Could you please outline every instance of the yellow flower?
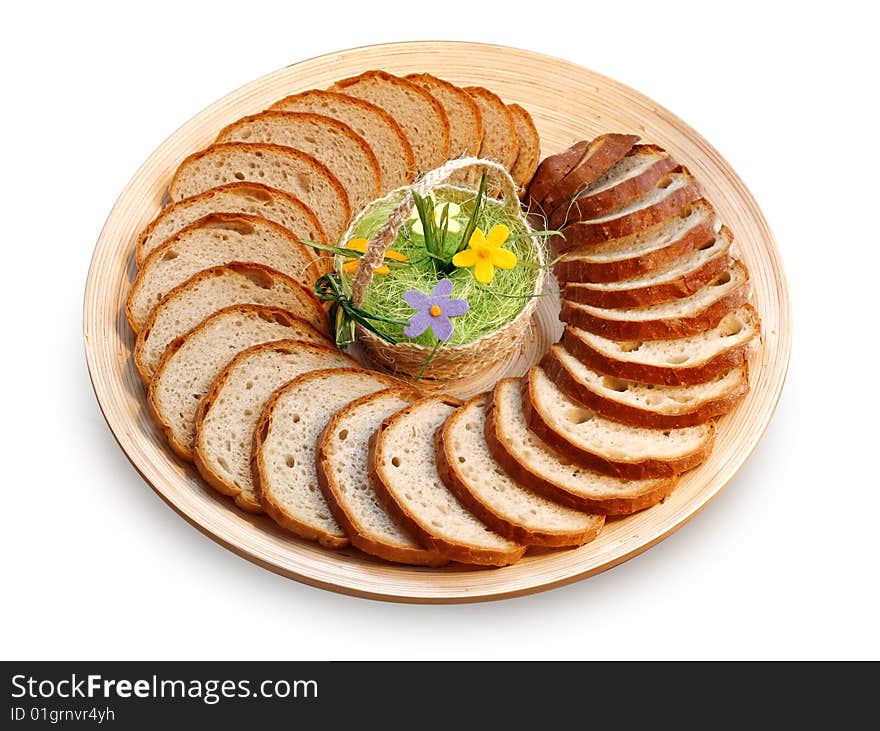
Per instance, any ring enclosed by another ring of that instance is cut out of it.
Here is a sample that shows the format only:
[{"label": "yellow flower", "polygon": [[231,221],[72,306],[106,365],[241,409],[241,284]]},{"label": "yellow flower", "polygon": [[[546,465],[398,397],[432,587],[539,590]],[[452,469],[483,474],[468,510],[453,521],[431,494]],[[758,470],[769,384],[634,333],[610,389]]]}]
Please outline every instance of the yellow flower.
[{"label": "yellow flower", "polygon": [[502,224],[496,224],[489,232],[487,237],[479,227],[475,229],[468,243],[468,248],[459,252],[453,257],[452,262],[455,267],[462,268],[474,267],[473,273],[478,282],[488,284],[494,279],[494,267],[507,270],[513,269],[517,263],[517,258],[514,253],[501,247],[506,241],[510,234],[509,228]]},{"label": "yellow flower", "polygon": [[[447,209],[448,222],[447,231],[450,233],[458,233],[461,229],[461,225],[459,221],[456,217],[461,214],[461,209],[459,205],[453,202],[444,202],[437,205],[434,209],[434,217],[435,223],[439,228],[444,209]],[[414,221],[411,228],[412,231],[420,235],[424,234],[422,222],[416,209],[410,214],[409,219]]]},{"label": "yellow flower", "polygon": [[[351,249],[362,253],[366,252],[368,241],[366,238],[357,238],[348,242],[345,248]],[[356,272],[360,258],[348,257],[343,265],[343,272],[351,274]],[[389,250],[385,252],[385,258],[403,262],[407,262],[407,257],[397,251]],[[382,264],[374,270],[374,274],[388,274],[391,270],[386,264]]]}]

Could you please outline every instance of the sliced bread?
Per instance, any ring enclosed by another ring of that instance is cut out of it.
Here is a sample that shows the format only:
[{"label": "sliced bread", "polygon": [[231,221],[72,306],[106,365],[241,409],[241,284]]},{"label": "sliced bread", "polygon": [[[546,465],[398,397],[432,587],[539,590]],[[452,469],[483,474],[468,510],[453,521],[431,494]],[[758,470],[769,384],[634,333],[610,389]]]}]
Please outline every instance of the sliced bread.
[{"label": "sliced bread", "polygon": [[417,171],[425,172],[439,166],[448,159],[450,147],[450,123],[442,106],[432,95],[416,84],[382,71],[375,70],[336,82],[329,90],[365,100],[385,110],[400,124],[413,151]]},{"label": "sliced bread", "polygon": [[715,238],[717,225],[714,208],[703,198],[681,213],[637,234],[595,245],[572,249],[554,266],[554,272],[560,281],[607,282],[623,280],[649,274],[674,262],[701,247],[709,247]]},{"label": "sliced bread", "polygon": [[204,216],[215,213],[237,213],[257,216],[275,222],[287,229],[297,238],[324,243],[328,242],[325,233],[313,211],[301,201],[288,193],[258,183],[236,182],[215,188],[166,206],[144,230],[138,239],[136,253],[138,267],[142,266],[147,256],[156,248],[181,230]]},{"label": "sliced bread", "polygon": [[236,504],[250,512],[262,512],[251,470],[253,431],[266,403],[273,392],[298,376],[313,370],[333,368],[351,368],[359,365],[351,357],[331,346],[292,340],[283,340],[262,343],[244,350],[229,361],[213,381],[201,402],[196,417],[196,434],[194,450],[194,461],[199,471],[209,484],[223,494],[234,497]]},{"label": "sliced bread", "polygon": [[593,540],[604,525],[604,517],[576,510],[548,499],[519,484],[493,459],[485,439],[485,408],[488,396],[482,395],[469,401],[451,415],[435,434],[437,468],[443,482],[462,504],[493,530],[511,540],[529,545],[550,546],[578,546]]},{"label": "sliced bread", "polygon": [[381,169],[376,155],[368,143],[348,125],[329,117],[309,112],[266,111],[261,113],[245,117],[225,127],[217,137],[216,143],[236,142],[277,144],[307,153],[327,167],[345,188],[353,214],[357,213],[369,203],[379,197],[382,187]]},{"label": "sliced bread", "polygon": [[318,482],[331,511],[354,545],[369,554],[397,563],[434,566],[442,565],[446,560],[434,551],[425,548],[408,533],[395,523],[380,502],[371,484],[367,470],[369,440],[384,419],[409,406],[417,397],[411,391],[401,388],[392,388],[357,399],[335,413],[330,419],[318,440],[316,460]]},{"label": "sliced bread", "polygon": [[201,271],[182,284],[170,291],[153,311],[138,334],[134,350],[134,362],[144,382],[149,382],[168,344],[183,335],[215,311],[237,304],[257,304],[278,307],[294,314],[307,322],[320,332],[327,332],[327,316],[314,294],[285,274],[258,264],[232,263]]},{"label": "sliced bread", "polygon": [[688,209],[689,205],[701,197],[701,188],[695,179],[685,170],[669,173],[662,177],[654,188],[629,202],[626,206],[598,218],[573,222],[570,217],[563,229],[564,237],[556,237],[555,242],[559,251],[564,252],[575,247],[592,245],[641,233],[659,223]]},{"label": "sliced bread", "polygon": [[201,219],[181,231],[157,248],[147,257],[130,290],[126,306],[126,312],[130,325],[136,334],[141,330],[152,311],[168,293],[201,270],[234,262],[261,264],[286,274],[307,289],[312,290],[315,280],[326,270],[326,260],[319,260],[312,249],[301,243],[291,232],[275,223],[257,217],[237,214],[212,214]]},{"label": "sliced bread", "polygon": [[443,107],[450,124],[450,139],[449,158],[476,156],[479,152],[483,134],[482,115],[479,107],[472,97],[462,89],[446,81],[426,73],[407,75],[405,79],[419,86],[432,95]]},{"label": "sliced bread", "polygon": [[566,395],[603,416],[632,425],[660,429],[689,427],[701,424],[731,411],[745,397],[749,389],[747,365],[738,366],[703,384],[684,386],[658,386],[601,374],[585,365],[559,344],[554,344],[540,362],[544,372]]},{"label": "sliced bread", "polygon": [[259,498],[265,512],[282,527],[307,540],[314,540],[327,547],[342,547],[350,543],[344,531],[334,518],[320,489],[316,469],[316,443],[322,431],[335,412],[355,399],[397,385],[390,377],[362,369],[345,368],[313,371],[299,376],[275,392],[265,406],[253,435],[253,472]]},{"label": "sliced bread", "polygon": [[448,397],[436,396],[420,400],[384,421],[377,431],[372,442],[369,469],[378,495],[395,520],[413,533],[424,545],[429,546],[450,560],[481,565],[496,566],[508,565],[519,559],[526,549],[525,545],[509,540],[491,530],[463,506],[446,486],[438,474],[434,444],[434,433],[455,410],[459,402]]},{"label": "sliced bread", "polygon": [[335,242],[346,228],[352,212],[347,193],[338,179],[328,168],[313,157],[303,152],[278,145],[234,142],[213,145],[186,158],[179,166],[169,186],[169,194],[172,202],[193,196],[220,185],[240,181],[258,182],[288,192],[303,202],[314,212],[327,236]]},{"label": "sliced bread", "polygon": [[524,108],[517,104],[508,104],[508,109],[513,116],[518,142],[518,150],[516,158],[510,172],[520,189],[525,190],[536,170],[540,156],[540,138],[533,120],[531,116]]},{"label": "sliced bread", "polygon": [[740,261],[735,262],[694,294],[679,300],[633,309],[604,309],[563,300],[560,319],[576,327],[616,340],[642,340],[665,339],[686,337],[713,328],[729,313],[737,309],[747,301],[749,294],[749,281],[747,269]]},{"label": "sliced bread", "polygon": [[690,296],[706,285],[731,265],[729,252],[734,239],[728,227],[723,227],[712,242],[693,251],[665,266],[635,278],[612,282],[568,282],[563,289],[562,295],[565,300],[598,307],[615,308],[644,307]]},{"label": "sliced bread", "polygon": [[479,107],[481,113],[483,134],[478,154],[480,158],[493,160],[500,163],[510,171],[513,167],[518,151],[518,142],[514,117],[511,112],[497,95],[485,88],[473,86],[463,89],[469,94]]},{"label": "sliced bread", "polygon": [[293,339],[329,344],[327,338],[304,321],[281,309],[256,305],[235,305],[215,313],[183,336],[171,342],[167,348],[149,386],[148,400],[157,423],[163,430],[173,450],[185,459],[192,461],[196,416],[200,402],[223,367],[239,352],[255,344],[274,340]]},{"label": "sliced bread", "polygon": [[525,198],[531,212],[539,213],[543,210],[540,205],[541,201],[547,196],[551,188],[559,183],[566,174],[580,161],[589,145],[590,140],[582,140],[574,144],[562,152],[546,157],[539,164],[528,186]]},{"label": "sliced bread", "polygon": [[533,366],[522,382],[524,412],[530,428],[541,439],[579,464],[603,473],[631,479],[673,476],[699,465],[711,452],[715,431],[713,422],[680,429],[655,429],[628,425],[608,419],[568,397],[540,366]]},{"label": "sliced bread", "polygon": [[568,201],[562,201],[550,215],[549,223],[552,228],[563,227],[568,220],[585,220],[598,217],[608,212],[623,207],[635,198],[653,188],[664,175],[678,166],[675,160],[660,147],[653,145],[635,145],[626,156],[587,186],[575,197]]},{"label": "sliced bread", "polygon": [[485,436],[489,450],[496,462],[519,483],[545,495],[550,499],[580,510],[608,515],[625,515],[650,507],[668,496],[678,482],[673,477],[637,479],[626,479],[600,473],[575,463],[537,437],[527,424],[523,408],[520,378],[505,378],[496,384],[486,411]]},{"label": "sliced bread", "polygon": [[570,326],[566,327],[562,339],[565,349],[596,371],[622,378],[660,385],[689,385],[708,382],[729,370],[740,366],[747,361],[749,344],[760,334],[760,321],[757,313],[751,305],[747,304],[726,315],[714,328],[685,338],[638,341],[616,341]]}]

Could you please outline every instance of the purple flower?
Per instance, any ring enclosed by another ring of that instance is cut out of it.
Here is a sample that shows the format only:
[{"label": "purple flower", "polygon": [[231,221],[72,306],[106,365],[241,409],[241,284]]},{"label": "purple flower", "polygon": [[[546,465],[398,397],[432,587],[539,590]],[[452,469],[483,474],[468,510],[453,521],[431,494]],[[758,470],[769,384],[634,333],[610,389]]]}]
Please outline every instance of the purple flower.
[{"label": "purple flower", "polygon": [[449,279],[443,279],[437,283],[430,296],[416,290],[408,290],[404,295],[404,301],[411,307],[418,311],[409,319],[409,324],[404,330],[405,335],[410,338],[416,338],[430,328],[438,339],[442,341],[448,341],[453,335],[453,325],[450,318],[463,315],[470,309],[466,300],[450,298],[453,288],[453,282]]}]

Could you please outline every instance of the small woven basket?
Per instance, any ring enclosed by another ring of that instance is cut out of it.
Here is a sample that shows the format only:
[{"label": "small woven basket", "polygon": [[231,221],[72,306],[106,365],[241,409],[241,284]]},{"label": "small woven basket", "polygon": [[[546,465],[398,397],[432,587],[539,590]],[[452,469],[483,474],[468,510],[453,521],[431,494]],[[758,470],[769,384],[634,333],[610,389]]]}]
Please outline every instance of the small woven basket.
[{"label": "small woven basket", "polygon": [[[523,340],[529,332],[531,318],[546,278],[543,250],[537,240],[532,239],[536,249],[539,268],[532,294],[516,317],[507,324],[466,344],[437,348],[426,369],[425,364],[434,349],[413,342],[390,343],[360,326],[355,329],[365,357],[374,365],[397,375],[415,376],[423,370],[422,378],[438,381],[446,381],[469,378],[490,369],[519,352]],[[413,185],[393,191],[382,200],[387,201],[402,197],[385,222],[370,239],[365,254],[361,257],[352,284],[352,298],[355,305],[360,306],[375,269],[383,263],[386,251],[396,239],[400,228],[410,215],[414,205],[412,191],[424,196],[439,187],[472,195],[474,191],[450,185],[446,182],[456,173],[470,169],[485,170],[500,187],[504,209],[509,216],[521,222],[527,232],[533,232],[521,209],[514,182],[504,167],[492,161],[475,158],[463,158],[450,161],[430,172]],[[348,240],[359,225],[363,211],[347,231],[344,240]]]}]

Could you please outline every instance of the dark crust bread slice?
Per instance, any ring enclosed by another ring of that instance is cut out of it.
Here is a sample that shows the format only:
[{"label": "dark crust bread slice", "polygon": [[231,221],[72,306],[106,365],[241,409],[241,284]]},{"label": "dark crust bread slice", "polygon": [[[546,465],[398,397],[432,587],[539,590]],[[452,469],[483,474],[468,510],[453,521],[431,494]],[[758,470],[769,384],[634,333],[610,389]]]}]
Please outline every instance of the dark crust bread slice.
[{"label": "dark crust bread slice", "polygon": [[709,424],[710,436],[698,449],[691,453],[667,460],[652,458],[628,462],[611,460],[592,452],[587,451],[569,440],[565,435],[557,432],[541,413],[531,374],[534,368],[523,378],[521,384],[524,414],[530,429],[553,449],[560,452],[578,464],[601,473],[628,479],[643,479],[655,477],[674,477],[699,465],[708,457],[714,444],[715,430],[714,423]]},{"label": "dark crust bread slice", "polygon": [[540,363],[546,374],[565,394],[592,410],[607,418],[640,427],[660,429],[675,429],[699,425],[729,412],[739,404],[749,391],[748,367],[741,368],[742,374],[734,388],[715,400],[699,403],[694,407],[675,413],[664,413],[608,399],[585,383],[559,358],[558,349],[563,347],[557,344],[551,347]]},{"label": "dark crust bread slice", "polygon": [[[457,149],[451,144],[449,152],[450,157],[458,157],[459,155],[476,156],[479,152],[482,136],[482,113],[479,106],[465,90],[449,82],[427,73],[406,75],[404,79],[421,87],[434,96],[447,113],[447,117],[452,125],[453,117],[444,101],[444,93],[447,99],[451,97],[456,100],[459,108],[464,107],[473,121],[472,132],[464,149]],[[456,135],[466,134],[466,130],[456,130],[450,129],[450,140]]]},{"label": "dark crust bread slice", "polygon": [[570,221],[587,220],[600,217],[606,213],[622,207],[640,195],[653,188],[664,175],[678,167],[676,161],[657,145],[636,145],[626,157],[647,155],[659,157],[652,165],[637,175],[627,178],[604,190],[591,194],[587,193],[572,200],[561,202],[551,214],[549,220],[550,229],[560,228]]},{"label": "dark crust bread slice", "polygon": [[[475,86],[470,86],[463,88],[476,102],[480,106],[483,125],[483,136],[479,153],[480,158],[494,159],[510,171],[513,167],[518,151],[518,140],[514,116],[497,94],[483,87]],[[498,144],[497,149],[492,149],[490,128],[493,124],[493,117],[495,124],[502,128],[501,139],[496,140]]]},{"label": "dark crust bread slice", "polygon": [[527,189],[525,197],[530,211],[535,212],[541,212],[540,203],[548,193],[580,160],[590,142],[589,140],[581,140],[562,152],[546,157],[538,166]]},{"label": "dark crust bread slice", "polygon": [[516,132],[518,139],[518,153],[510,172],[519,187],[524,190],[531,180],[537,167],[540,156],[540,139],[537,129],[529,112],[516,103],[506,105],[514,119]]},{"label": "dark crust bread slice", "polygon": [[[648,490],[624,496],[616,496],[603,499],[591,499],[579,494],[573,493],[529,467],[527,459],[510,449],[504,438],[504,420],[500,419],[498,409],[500,389],[520,380],[509,377],[498,382],[487,408],[485,430],[485,436],[489,450],[493,457],[512,478],[551,499],[564,505],[588,512],[609,515],[627,515],[650,507],[665,499],[679,483],[675,477],[668,477],[652,481]],[[515,383],[515,388],[520,388],[520,383]]]}]

